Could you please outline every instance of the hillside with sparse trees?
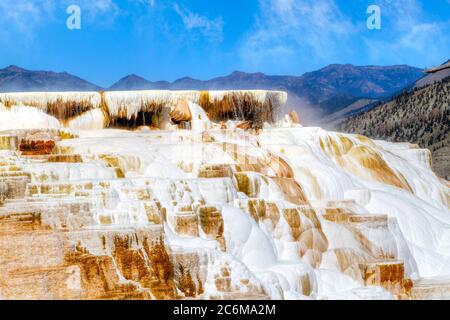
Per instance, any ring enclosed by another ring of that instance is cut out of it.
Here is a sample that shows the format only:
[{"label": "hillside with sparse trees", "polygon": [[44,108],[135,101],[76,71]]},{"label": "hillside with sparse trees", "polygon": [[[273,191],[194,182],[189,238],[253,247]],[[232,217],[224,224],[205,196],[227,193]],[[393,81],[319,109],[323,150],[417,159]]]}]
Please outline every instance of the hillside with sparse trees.
[{"label": "hillside with sparse trees", "polygon": [[387,140],[394,142],[410,142],[431,150],[433,158],[433,168],[441,177],[450,178],[450,76],[439,81],[420,88],[416,88],[398,95],[388,102],[382,103],[370,110],[341,122],[337,127],[342,131],[362,134],[373,138]]}]

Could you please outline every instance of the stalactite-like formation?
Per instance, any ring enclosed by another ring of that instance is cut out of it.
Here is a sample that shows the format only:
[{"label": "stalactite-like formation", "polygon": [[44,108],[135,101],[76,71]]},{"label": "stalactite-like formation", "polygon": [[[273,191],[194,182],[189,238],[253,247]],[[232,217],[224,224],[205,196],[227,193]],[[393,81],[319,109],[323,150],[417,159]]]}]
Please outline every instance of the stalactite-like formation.
[{"label": "stalactite-like formation", "polygon": [[147,126],[157,128],[164,126],[164,121],[169,121],[163,116],[166,108],[168,113],[181,102],[185,100],[200,104],[212,120],[249,120],[254,128],[261,128],[265,122],[273,123],[286,101],[286,96],[283,92],[267,91],[208,91],[203,92],[195,91],[130,91],[128,92],[71,93],[12,93],[0,94],[0,102],[4,107],[9,109],[15,106],[26,106],[35,108],[44,112],[60,121],[60,125],[78,129],[98,129],[100,125],[104,128],[112,128],[135,129],[142,126]]}]

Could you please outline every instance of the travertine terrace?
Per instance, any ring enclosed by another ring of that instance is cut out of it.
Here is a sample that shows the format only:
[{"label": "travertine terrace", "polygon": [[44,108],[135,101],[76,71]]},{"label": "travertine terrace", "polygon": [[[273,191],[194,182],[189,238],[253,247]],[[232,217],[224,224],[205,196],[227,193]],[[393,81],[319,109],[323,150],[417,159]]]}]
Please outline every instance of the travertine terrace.
[{"label": "travertine terrace", "polygon": [[432,171],[430,153],[413,145],[374,141],[362,136],[330,132],[314,127],[303,127],[295,113],[283,116],[286,93],[266,91],[136,91],[132,92],[70,93],[24,93],[0,94],[0,299],[397,299],[450,298],[450,189]]}]

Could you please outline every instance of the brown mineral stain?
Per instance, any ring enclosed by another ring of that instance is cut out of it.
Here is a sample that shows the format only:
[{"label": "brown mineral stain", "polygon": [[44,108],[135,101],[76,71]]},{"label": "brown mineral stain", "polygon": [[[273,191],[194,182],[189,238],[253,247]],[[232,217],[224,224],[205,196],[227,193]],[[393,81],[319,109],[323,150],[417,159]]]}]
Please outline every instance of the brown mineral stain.
[{"label": "brown mineral stain", "polygon": [[365,140],[359,137],[360,144],[357,144],[349,138],[339,134],[337,140],[330,136],[326,138],[320,138],[320,145],[323,151],[334,158],[335,162],[348,171],[362,178],[376,181],[381,183],[388,184],[412,192],[412,190],[404,177],[400,174],[395,173],[388,165],[379,152],[377,152],[373,144],[362,144],[360,140]]}]

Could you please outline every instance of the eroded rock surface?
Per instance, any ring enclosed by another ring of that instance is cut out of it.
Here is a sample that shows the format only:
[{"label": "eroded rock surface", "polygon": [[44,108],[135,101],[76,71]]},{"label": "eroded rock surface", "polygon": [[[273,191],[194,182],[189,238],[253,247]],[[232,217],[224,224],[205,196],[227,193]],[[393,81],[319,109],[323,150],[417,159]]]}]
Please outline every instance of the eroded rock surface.
[{"label": "eroded rock surface", "polygon": [[[28,125],[17,123],[0,132],[0,297],[7,299],[274,299],[449,298],[450,252],[450,190],[431,170],[427,153],[408,145],[383,143],[360,136],[335,133],[300,126],[295,113],[280,122],[267,122],[257,132],[241,125],[256,119],[230,119],[223,112],[233,110],[233,103],[243,103],[247,116],[255,113],[248,94],[215,96],[214,100],[205,94],[184,93],[180,96],[147,93],[140,97],[138,93],[120,93],[86,96],[90,103],[75,95],[51,100],[46,94],[33,103],[33,96],[20,96],[21,109],[0,107],[0,116],[14,118],[18,113],[37,108],[32,114],[42,116]],[[168,103],[178,106],[167,116],[153,113],[153,121],[166,129],[144,129],[142,122],[170,97]],[[105,114],[124,127],[139,130],[105,129]],[[70,130],[73,117],[78,117],[78,125],[91,130]],[[105,110],[100,125],[97,118],[86,112]],[[204,108],[221,120],[210,121]],[[185,126],[170,126],[174,122],[189,124]],[[74,112],[68,107],[81,104]]]}]

